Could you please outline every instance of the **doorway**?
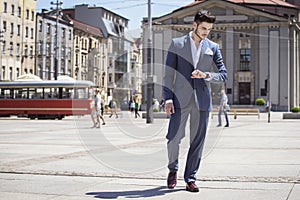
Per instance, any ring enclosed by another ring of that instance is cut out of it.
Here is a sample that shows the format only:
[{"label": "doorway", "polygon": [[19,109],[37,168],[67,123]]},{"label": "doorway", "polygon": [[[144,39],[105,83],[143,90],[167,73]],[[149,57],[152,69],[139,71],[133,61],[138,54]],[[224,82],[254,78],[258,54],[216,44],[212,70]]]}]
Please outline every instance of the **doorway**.
[{"label": "doorway", "polygon": [[249,105],[251,104],[251,100],[250,89],[251,83],[239,83],[239,104],[242,105]]}]

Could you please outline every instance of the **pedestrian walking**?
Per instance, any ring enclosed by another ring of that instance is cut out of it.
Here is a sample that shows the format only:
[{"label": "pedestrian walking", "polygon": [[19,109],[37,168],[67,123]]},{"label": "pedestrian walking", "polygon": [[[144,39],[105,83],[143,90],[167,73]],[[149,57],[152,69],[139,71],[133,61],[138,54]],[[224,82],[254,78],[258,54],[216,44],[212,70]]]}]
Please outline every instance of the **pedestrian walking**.
[{"label": "pedestrian walking", "polygon": [[111,113],[109,117],[110,119],[113,115],[114,113],[116,116],[116,118],[118,118],[117,109],[117,105],[115,101],[113,100],[111,100],[109,104],[109,106]]},{"label": "pedestrian walking", "polygon": [[104,117],[105,104],[104,97],[102,97],[101,100],[101,114],[100,118],[102,119],[102,125],[106,125]]},{"label": "pedestrian walking", "polygon": [[137,96],[134,100],[134,102],[135,108],[134,106],[135,114],[135,118],[140,117],[139,112],[138,114],[139,108],[139,102]]},{"label": "pedestrian walking", "polygon": [[[91,116],[93,123],[93,127],[101,128],[100,127],[100,120],[101,118],[104,125],[105,123],[104,118],[102,113],[104,112],[101,111],[102,107],[101,109],[101,104],[102,98],[101,100],[100,90],[98,89],[95,90],[94,101],[94,106]],[[95,119],[96,117],[96,121]]]},{"label": "pedestrian walking", "polygon": [[[209,114],[212,108],[212,102],[210,82],[216,82],[221,83],[227,81],[227,73],[219,47],[216,43],[210,41],[207,37],[212,28],[216,18],[210,14],[208,10],[202,10],[195,15],[193,25],[193,31],[182,37],[173,39],[169,47],[166,60],[163,91],[165,100],[165,111],[170,117],[168,130],[166,138],[168,139],[167,147],[168,155],[168,166],[169,172],[167,180],[167,184],[168,188],[174,188],[177,183],[177,173],[179,166],[178,160],[179,154],[179,146],[183,137],[185,136],[185,129],[188,116],[190,120],[190,144],[184,174],[184,180],[186,183],[186,190],[192,192],[198,192],[199,188],[196,184],[196,175],[199,167],[209,119]],[[216,73],[211,69],[216,66]]]},{"label": "pedestrian walking", "polygon": [[228,98],[225,92],[226,91],[222,89],[221,92],[221,97],[219,109],[218,118],[218,123],[217,127],[221,127],[222,125],[222,112],[223,112],[225,117],[226,123],[225,127],[229,127],[229,123],[228,114],[227,112],[229,111]]}]

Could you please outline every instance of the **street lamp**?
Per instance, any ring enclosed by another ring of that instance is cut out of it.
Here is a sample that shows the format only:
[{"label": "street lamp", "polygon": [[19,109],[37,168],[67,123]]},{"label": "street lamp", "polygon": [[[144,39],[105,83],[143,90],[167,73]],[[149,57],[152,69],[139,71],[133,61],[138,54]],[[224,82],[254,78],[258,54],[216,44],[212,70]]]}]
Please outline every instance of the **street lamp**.
[{"label": "street lamp", "polygon": [[51,1],[51,5],[55,5],[56,7],[56,38],[55,55],[55,59],[54,76],[55,80],[57,80],[58,74],[58,62],[59,50],[58,33],[58,29],[59,17],[61,9],[61,4],[62,6],[63,2],[58,0],[55,2]]}]

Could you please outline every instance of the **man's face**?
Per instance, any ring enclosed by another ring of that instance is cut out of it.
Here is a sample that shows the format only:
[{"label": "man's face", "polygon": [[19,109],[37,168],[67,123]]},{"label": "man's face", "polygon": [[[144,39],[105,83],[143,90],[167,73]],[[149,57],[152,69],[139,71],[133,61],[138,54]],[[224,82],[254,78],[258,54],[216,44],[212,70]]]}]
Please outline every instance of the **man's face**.
[{"label": "man's face", "polygon": [[202,40],[206,38],[211,30],[212,30],[213,24],[214,23],[203,22],[199,24],[198,28],[197,29],[197,24],[195,21],[193,24],[194,30],[196,33],[197,31],[198,37],[199,35]]}]

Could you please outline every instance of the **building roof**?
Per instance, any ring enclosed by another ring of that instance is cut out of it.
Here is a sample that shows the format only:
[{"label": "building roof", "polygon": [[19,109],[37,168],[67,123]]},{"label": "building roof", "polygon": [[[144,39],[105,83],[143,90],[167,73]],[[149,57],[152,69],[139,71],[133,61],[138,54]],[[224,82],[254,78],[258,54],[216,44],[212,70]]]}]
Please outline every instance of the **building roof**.
[{"label": "building roof", "polygon": [[[278,6],[294,8],[298,8],[298,6],[291,4],[282,0],[223,0],[226,1],[231,2],[237,4],[242,4],[250,6],[253,5],[263,5]],[[195,0],[195,1],[191,3],[184,7],[189,7],[194,5],[208,1],[209,0]]]},{"label": "building roof", "polygon": [[289,3],[282,0],[226,0],[234,3],[243,4],[261,4],[266,5],[279,6],[288,7],[297,8],[297,6]]},{"label": "building roof", "polygon": [[72,18],[69,16],[68,16],[70,21],[72,21],[74,28],[76,28],[90,34],[101,37],[104,37],[103,32],[98,28],[87,24],[83,22],[81,22]]}]

